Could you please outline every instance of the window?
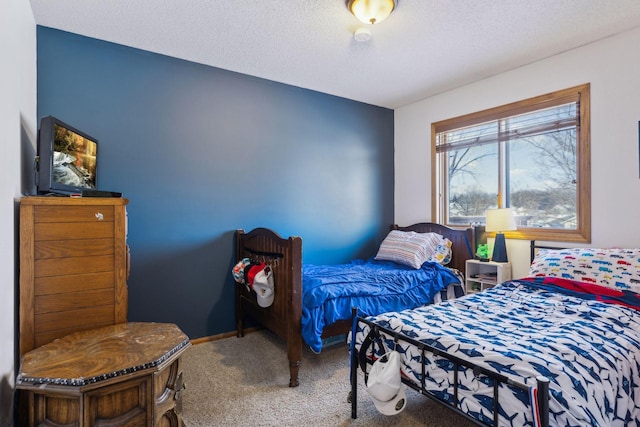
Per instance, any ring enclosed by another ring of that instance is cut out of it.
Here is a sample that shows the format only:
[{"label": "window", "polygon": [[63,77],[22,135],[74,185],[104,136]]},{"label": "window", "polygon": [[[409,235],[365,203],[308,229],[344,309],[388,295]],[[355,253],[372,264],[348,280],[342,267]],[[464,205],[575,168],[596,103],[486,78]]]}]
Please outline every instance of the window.
[{"label": "window", "polygon": [[433,216],[441,223],[449,225],[468,225],[472,223],[484,223],[486,209],[510,207],[515,213],[518,231],[505,233],[511,238],[581,242],[590,242],[590,140],[589,83],[507,105],[439,122],[432,124],[433,182],[432,198]]}]

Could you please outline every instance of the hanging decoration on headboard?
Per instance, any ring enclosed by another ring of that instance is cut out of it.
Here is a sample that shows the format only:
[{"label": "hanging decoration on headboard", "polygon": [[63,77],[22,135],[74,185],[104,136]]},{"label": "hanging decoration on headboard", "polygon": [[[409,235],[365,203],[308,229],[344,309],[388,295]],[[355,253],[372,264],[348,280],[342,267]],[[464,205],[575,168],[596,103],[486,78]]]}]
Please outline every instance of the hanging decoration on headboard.
[{"label": "hanging decoration on headboard", "polygon": [[262,262],[259,263],[253,262],[248,258],[244,258],[233,267],[232,272],[235,281],[240,284],[244,284],[248,291],[255,291],[257,302],[260,307],[268,307],[273,304],[275,293],[272,267]]}]

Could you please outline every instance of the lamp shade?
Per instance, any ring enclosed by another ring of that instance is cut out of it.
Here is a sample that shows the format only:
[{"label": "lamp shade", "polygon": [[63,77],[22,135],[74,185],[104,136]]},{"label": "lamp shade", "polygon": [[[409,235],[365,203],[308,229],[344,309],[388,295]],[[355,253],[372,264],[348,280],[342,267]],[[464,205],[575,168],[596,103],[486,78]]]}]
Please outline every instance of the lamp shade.
[{"label": "lamp shade", "polygon": [[380,23],[388,17],[395,8],[395,0],[348,0],[347,5],[350,11],[361,21],[368,24],[373,24]]},{"label": "lamp shade", "polygon": [[501,209],[488,209],[486,212],[486,225],[485,230],[488,232],[496,232],[495,238],[495,242],[492,257],[492,261],[497,262],[508,262],[505,239],[503,232],[504,231],[516,230],[517,228],[514,216],[512,210],[509,208],[503,208]]},{"label": "lamp shade", "polygon": [[488,232],[499,232],[516,230],[517,228],[513,212],[511,208],[503,208],[501,209],[488,209],[486,212],[486,225],[485,230]]}]

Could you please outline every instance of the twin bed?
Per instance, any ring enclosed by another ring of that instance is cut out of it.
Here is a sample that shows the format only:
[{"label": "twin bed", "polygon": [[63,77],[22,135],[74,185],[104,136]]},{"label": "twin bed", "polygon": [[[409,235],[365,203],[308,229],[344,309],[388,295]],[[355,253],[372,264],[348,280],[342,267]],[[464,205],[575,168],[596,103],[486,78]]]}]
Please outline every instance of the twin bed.
[{"label": "twin bed", "polygon": [[[463,284],[458,278],[464,274],[466,260],[472,258],[471,245],[473,234],[473,228],[455,229],[432,223],[420,223],[405,227],[395,226],[381,245],[380,256],[386,247],[386,260],[360,260],[338,266],[302,265],[302,238],[295,236],[284,238],[267,228],[257,228],[247,233],[242,230],[236,230],[236,262],[248,257],[252,262],[263,262],[271,266],[275,285],[275,297],[272,305],[265,308],[258,305],[255,294],[243,286],[236,286],[237,336],[244,336],[244,320],[248,317],[286,340],[290,374],[290,387],[298,386],[299,367],[303,343],[308,344],[315,353],[321,351],[322,339],[345,334],[351,329],[352,307],[357,305],[365,315],[374,315],[389,311],[412,308],[431,303],[434,298],[439,299],[460,295]],[[418,262],[412,267],[387,260],[399,256],[401,262],[411,264],[417,261],[402,258],[404,247],[410,247],[417,240],[435,235],[451,243],[446,268],[436,262]],[[385,246],[393,235],[407,236],[408,240]],[[459,287],[457,292],[450,285]]]},{"label": "twin bed", "polygon": [[[489,290],[440,304],[357,319],[354,323],[352,346],[352,397],[357,393],[357,365],[367,374],[374,360],[395,349],[403,358],[402,377],[406,385],[440,402],[480,425],[521,426],[640,426],[640,290],[640,250],[608,249],[548,249],[539,251],[526,278],[508,281]],[[357,416],[356,399],[352,398],[352,418]]]}]

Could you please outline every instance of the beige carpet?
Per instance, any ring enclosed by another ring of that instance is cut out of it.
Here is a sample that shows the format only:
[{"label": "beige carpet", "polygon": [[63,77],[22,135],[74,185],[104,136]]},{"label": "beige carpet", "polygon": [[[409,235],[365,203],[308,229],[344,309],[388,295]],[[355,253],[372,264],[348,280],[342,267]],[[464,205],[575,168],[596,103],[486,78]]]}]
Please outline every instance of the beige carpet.
[{"label": "beige carpet", "polygon": [[358,419],[351,419],[351,405],[346,401],[350,389],[348,347],[343,343],[324,350],[319,356],[304,348],[300,371],[300,387],[288,388],[289,371],[284,342],[270,332],[261,331],[249,334],[242,338],[230,338],[199,344],[188,349],[183,356],[186,389],[183,398],[183,419],[187,427],[228,426],[418,426],[441,427],[468,427],[474,424],[410,389],[406,389],[408,404],[403,413],[390,417],[379,414],[369,399],[363,384],[363,378],[359,373],[358,408]]}]

